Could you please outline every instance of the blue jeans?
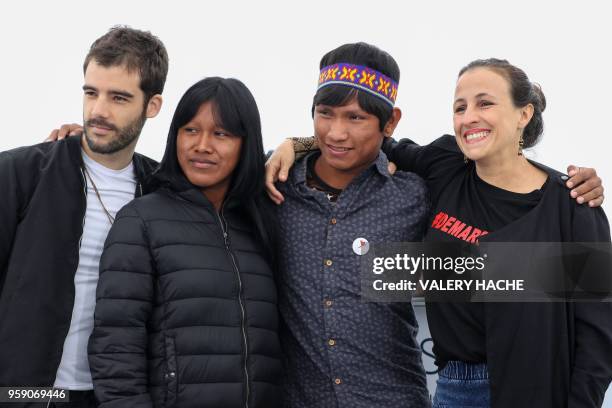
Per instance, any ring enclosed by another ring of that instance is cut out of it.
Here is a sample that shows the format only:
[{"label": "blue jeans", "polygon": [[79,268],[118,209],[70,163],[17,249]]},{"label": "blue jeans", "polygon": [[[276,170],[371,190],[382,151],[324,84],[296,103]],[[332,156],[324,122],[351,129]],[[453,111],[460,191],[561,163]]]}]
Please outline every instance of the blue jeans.
[{"label": "blue jeans", "polygon": [[490,394],[488,373],[486,364],[473,364],[456,361],[450,361],[438,374],[437,386],[433,401],[433,408],[490,408]]}]

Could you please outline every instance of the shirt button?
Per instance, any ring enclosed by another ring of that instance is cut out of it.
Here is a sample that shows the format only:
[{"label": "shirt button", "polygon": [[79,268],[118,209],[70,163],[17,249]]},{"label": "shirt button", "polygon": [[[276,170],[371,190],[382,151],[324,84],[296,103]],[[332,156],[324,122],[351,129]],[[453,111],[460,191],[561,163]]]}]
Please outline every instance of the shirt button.
[{"label": "shirt button", "polygon": [[331,224],[334,225],[337,223],[337,219],[336,218],[332,218],[330,221]]},{"label": "shirt button", "polygon": [[335,346],[336,342],[334,339],[329,339],[328,342],[329,346]]},{"label": "shirt button", "polygon": [[327,259],[326,261],[325,259],[325,265],[327,266],[331,266],[333,262],[332,261],[331,259]]},{"label": "shirt button", "polygon": [[333,303],[333,301],[331,300],[326,300],[324,303],[325,306],[327,307],[331,307]]},{"label": "shirt button", "polygon": [[334,381],[334,382],[336,385],[340,385],[342,382],[343,381],[339,378],[336,378]]}]

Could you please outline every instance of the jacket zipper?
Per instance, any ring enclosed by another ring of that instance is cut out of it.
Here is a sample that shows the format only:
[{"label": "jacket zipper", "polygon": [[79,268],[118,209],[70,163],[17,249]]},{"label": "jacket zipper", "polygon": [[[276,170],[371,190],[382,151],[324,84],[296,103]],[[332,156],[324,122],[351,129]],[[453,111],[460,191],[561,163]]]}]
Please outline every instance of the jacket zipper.
[{"label": "jacket zipper", "polygon": [[239,270],[234,256],[230,248],[229,237],[226,229],[224,217],[223,216],[224,206],[222,206],[220,216],[218,212],[217,216],[219,220],[223,234],[225,246],[230,256],[238,280],[239,288],[238,298],[241,311],[241,328],[244,346],[244,369],[246,384],[246,389],[245,408],[248,408],[249,404],[248,403],[250,395],[249,377],[247,364],[248,356],[248,344],[245,323],[246,318],[245,315],[245,310],[242,298],[242,283]]}]

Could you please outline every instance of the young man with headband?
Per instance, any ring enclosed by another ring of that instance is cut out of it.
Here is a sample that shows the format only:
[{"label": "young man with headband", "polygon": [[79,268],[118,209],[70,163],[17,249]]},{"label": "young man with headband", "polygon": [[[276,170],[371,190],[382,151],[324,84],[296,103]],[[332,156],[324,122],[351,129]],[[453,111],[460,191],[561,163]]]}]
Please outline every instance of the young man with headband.
[{"label": "young man with headband", "polygon": [[286,183],[279,187],[285,196],[285,203],[278,208],[281,235],[279,283],[280,307],[286,330],[281,338],[287,359],[285,401],[287,407],[346,407],[357,408],[410,406],[427,407],[429,400],[419,346],[415,338],[417,324],[411,303],[366,303],[361,301],[360,254],[365,253],[365,246],[384,242],[420,240],[429,208],[425,183],[415,174],[399,172],[389,175],[387,158],[379,153],[384,137],[391,136],[401,117],[400,109],[394,107],[399,79],[399,66],[389,54],[369,44],[359,43],[344,45],[326,54],[321,60],[319,84],[312,108],[315,134],[322,151],[310,153],[293,168]]}]

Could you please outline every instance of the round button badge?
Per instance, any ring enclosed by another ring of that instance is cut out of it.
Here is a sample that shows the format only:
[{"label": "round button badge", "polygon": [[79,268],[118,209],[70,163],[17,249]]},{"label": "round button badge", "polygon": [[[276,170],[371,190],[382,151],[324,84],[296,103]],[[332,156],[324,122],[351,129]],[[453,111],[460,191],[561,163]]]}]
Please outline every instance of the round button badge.
[{"label": "round button badge", "polygon": [[364,238],[358,238],[353,241],[352,247],[354,252],[358,255],[366,255],[369,250],[369,242]]}]

